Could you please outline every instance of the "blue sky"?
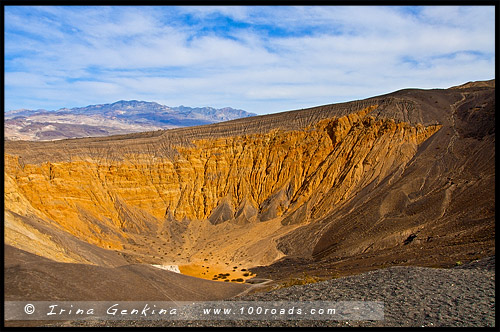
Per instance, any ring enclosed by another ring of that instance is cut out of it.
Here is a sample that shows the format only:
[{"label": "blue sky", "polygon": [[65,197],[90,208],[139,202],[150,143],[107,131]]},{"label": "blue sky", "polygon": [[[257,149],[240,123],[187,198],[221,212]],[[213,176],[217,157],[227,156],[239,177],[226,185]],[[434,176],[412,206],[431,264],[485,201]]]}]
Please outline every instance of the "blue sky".
[{"label": "blue sky", "polygon": [[5,6],[5,109],[55,109],[135,99],[156,102],[170,106],[205,106],[238,108],[259,114],[264,114],[371,97],[407,87],[430,88],[445,88],[470,81],[494,79],[495,59],[494,6],[433,6],[401,7],[379,6],[281,6],[277,7],[239,6],[193,6],[177,7],[121,6],[115,7],[93,6]]}]

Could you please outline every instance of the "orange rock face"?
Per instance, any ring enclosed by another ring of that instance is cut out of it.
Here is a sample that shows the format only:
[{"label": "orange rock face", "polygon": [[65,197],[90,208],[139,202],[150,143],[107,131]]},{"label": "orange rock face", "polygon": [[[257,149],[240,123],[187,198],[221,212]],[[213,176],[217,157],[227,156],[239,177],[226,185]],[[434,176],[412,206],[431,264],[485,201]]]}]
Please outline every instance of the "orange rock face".
[{"label": "orange rock face", "polygon": [[[377,119],[369,114],[375,109],[375,105],[343,117],[324,119],[300,130],[287,131],[275,129],[263,134],[251,134],[192,141],[190,146],[176,146],[177,154],[172,158],[160,157],[149,151],[131,154],[124,151],[122,160],[99,158],[83,155],[70,161],[46,162],[39,164],[23,164],[16,155],[5,154],[5,212],[28,217],[32,215],[89,243],[108,249],[121,250],[131,235],[157,231],[168,220],[189,220],[191,224],[210,222],[214,224],[229,222],[250,225],[255,221],[281,220],[282,225],[296,225],[317,220],[333,209],[336,205],[348,200],[369,183],[378,181],[408,162],[415,154],[419,145],[440,129],[438,125],[422,126],[386,119]],[[6,228],[6,242],[16,242],[12,228]]]}]

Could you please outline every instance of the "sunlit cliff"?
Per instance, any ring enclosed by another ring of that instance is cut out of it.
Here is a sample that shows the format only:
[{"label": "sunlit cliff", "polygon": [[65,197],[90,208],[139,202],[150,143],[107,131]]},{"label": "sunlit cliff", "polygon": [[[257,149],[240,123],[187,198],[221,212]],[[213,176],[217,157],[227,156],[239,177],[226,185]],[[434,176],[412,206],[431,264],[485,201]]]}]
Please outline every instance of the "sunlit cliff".
[{"label": "sunlit cliff", "polygon": [[[100,264],[106,260],[80,250],[84,243],[119,252],[128,260],[155,263],[183,263],[242,264],[252,266],[271,263],[288,254],[298,255],[301,251],[320,257],[332,252],[333,233],[324,221],[343,210],[360,197],[397,181],[428,146],[430,138],[450,127],[447,139],[459,140],[457,107],[468,100],[461,90],[443,90],[447,94],[437,97],[433,110],[426,111],[424,102],[404,101],[404,96],[381,98],[352,103],[345,107],[331,108],[314,118],[314,109],[287,113],[288,117],[259,117],[229,122],[224,132],[208,126],[182,131],[153,132],[149,134],[38,143],[18,142],[6,146],[5,157],[5,240],[7,244],[56,260]],[[382,249],[397,246],[417,228],[402,224],[390,226],[398,231],[386,230],[385,236],[369,242]],[[399,198],[380,204],[379,211],[382,217],[408,209],[401,195],[415,198],[425,191],[424,184],[418,192],[416,184],[410,192],[401,191]],[[457,157],[458,147],[441,146],[442,158]],[[430,117],[441,107],[452,116]],[[453,201],[453,189],[444,189],[445,200]],[[368,206],[358,205],[348,213],[355,215]],[[364,251],[351,248],[344,253],[357,254]],[[259,121],[265,123],[267,118],[272,125],[258,127]],[[394,195],[394,191],[387,189],[386,195]],[[299,115],[309,113],[306,121]],[[485,166],[489,173],[492,166]]]}]

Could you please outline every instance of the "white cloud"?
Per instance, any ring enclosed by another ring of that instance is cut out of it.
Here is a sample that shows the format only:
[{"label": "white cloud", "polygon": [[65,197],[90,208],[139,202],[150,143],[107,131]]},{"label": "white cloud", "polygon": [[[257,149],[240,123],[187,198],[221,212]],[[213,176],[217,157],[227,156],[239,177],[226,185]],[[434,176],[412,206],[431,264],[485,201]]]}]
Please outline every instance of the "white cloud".
[{"label": "white cloud", "polygon": [[34,88],[47,86],[47,77],[43,77],[42,75],[24,72],[7,72],[4,77],[5,85],[11,88]]},{"label": "white cloud", "polygon": [[272,112],[368,97],[406,87],[445,87],[469,81],[494,78],[494,7],[437,7],[419,7],[409,12],[405,7],[332,6],[272,7],[247,7],[237,6],[215,7],[58,7],[44,6],[40,7],[8,7],[5,13],[6,108],[59,108],[128,99],[154,100],[172,106],[182,104],[192,106],[236,107],[255,112]]}]

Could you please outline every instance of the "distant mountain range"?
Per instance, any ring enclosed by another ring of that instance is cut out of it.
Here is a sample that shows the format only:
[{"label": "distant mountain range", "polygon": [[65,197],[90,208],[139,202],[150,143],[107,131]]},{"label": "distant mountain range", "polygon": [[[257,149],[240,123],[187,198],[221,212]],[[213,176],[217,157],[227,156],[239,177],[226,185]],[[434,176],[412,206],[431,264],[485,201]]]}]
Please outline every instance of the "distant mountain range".
[{"label": "distant mountain range", "polygon": [[68,109],[64,108],[50,111],[42,109],[36,110],[22,109],[5,112],[5,139],[12,140],[49,140],[93,136],[104,136],[137,132],[209,124],[257,115],[238,109],[234,109],[229,107],[218,109],[211,107],[194,108],[185,106],[171,107],[152,102],[132,100],[128,101],[123,100],[110,104],[100,104]]}]

